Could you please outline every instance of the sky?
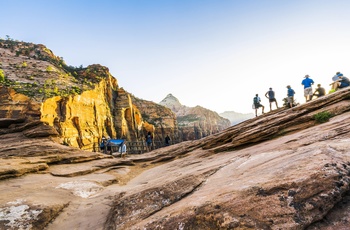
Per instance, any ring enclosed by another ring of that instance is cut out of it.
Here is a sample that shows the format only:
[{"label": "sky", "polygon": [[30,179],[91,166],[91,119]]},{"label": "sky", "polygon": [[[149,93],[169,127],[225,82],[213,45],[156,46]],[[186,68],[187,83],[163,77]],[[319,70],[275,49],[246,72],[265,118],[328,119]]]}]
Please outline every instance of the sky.
[{"label": "sky", "polygon": [[53,51],[56,56],[63,57],[67,65],[87,67],[92,64],[100,64],[109,68],[110,72],[118,81],[119,86],[137,97],[158,103],[170,93],[179,99],[181,104],[192,107],[198,105],[217,112],[232,111],[244,113],[253,113],[252,105],[255,94],[259,94],[268,112],[268,100],[264,96],[271,86],[275,92],[280,106],[287,92],[286,86],[290,84],[296,93],[296,100],[301,103],[305,103],[301,82],[307,73],[316,84],[321,84],[328,91],[332,76],[339,71],[350,77],[350,1],[346,0],[97,0],[1,0],[0,38],[4,39],[8,36],[15,40],[43,44]]}]

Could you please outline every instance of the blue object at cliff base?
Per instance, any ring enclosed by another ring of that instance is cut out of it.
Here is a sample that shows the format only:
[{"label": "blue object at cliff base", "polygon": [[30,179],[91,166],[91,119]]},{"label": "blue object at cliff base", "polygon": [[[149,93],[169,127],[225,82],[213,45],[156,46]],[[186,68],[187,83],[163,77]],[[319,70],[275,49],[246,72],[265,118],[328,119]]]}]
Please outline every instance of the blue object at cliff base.
[{"label": "blue object at cliff base", "polygon": [[118,147],[126,140],[122,139],[110,139],[108,140],[104,141],[106,142],[102,141],[100,144],[100,149],[103,150],[105,149],[105,146],[109,152],[111,150],[111,146],[118,146]]}]

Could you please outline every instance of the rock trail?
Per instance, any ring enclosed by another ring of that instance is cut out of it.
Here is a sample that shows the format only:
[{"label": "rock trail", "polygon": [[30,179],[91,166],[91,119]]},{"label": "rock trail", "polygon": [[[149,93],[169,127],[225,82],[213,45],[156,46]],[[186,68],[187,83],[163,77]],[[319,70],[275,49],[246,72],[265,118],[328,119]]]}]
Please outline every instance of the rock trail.
[{"label": "rock trail", "polygon": [[[350,119],[349,88],[288,110],[281,110],[252,119],[229,128],[220,133],[194,141],[189,141],[138,155],[131,154],[124,159],[67,147],[56,143],[54,128],[43,123],[27,124],[28,120],[0,119],[0,225],[0,229],[154,229],[162,228],[195,229],[320,229],[350,227],[350,216],[346,213],[350,206],[349,198],[350,182],[350,127],[348,123]],[[313,115],[323,111],[330,111],[334,116],[327,122],[320,124],[314,120]]]}]

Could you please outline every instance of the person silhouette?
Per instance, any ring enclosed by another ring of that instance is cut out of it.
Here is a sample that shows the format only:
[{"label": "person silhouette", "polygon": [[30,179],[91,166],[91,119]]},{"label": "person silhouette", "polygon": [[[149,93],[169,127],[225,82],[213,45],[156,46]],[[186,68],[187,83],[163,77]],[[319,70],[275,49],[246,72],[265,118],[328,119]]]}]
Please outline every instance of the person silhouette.
[{"label": "person silhouette", "polygon": [[269,88],[269,91],[266,92],[265,97],[269,99],[270,111],[272,110],[272,103],[275,102],[276,108],[278,108],[278,104],[276,99],[275,96],[275,92],[271,89],[273,88]]}]

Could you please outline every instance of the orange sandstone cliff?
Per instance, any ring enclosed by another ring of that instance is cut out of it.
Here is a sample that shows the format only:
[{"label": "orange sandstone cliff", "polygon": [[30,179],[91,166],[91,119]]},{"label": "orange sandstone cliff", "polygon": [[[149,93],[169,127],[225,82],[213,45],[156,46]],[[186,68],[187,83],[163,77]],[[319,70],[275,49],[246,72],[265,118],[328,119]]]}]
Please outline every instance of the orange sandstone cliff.
[{"label": "orange sandstone cliff", "polygon": [[[122,138],[131,141],[138,141],[143,140],[144,134],[148,131],[155,133],[156,140],[162,140],[165,133],[171,135],[171,139],[177,139],[177,125],[175,115],[165,107],[138,99],[135,105],[135,100],[129,93],[119,86],[117,80],[109,72],[108,68],[100,65],[91,65],[85,68],[68,66],[61,57],[55,56],[52,51],[42,45],[9,40],[0,40],[0,114],[2,118],[24,118],[34,120],[39,120],[53,127],[57,131],[59,143],[87,150],[97,150],[101,137]],[[157,114],[148,115],[144,105],[150,108],[155,106]],[[143,113],[139,111],[138,105],[143,105]],[[159,119],[154,122],[154,118]]]}]

